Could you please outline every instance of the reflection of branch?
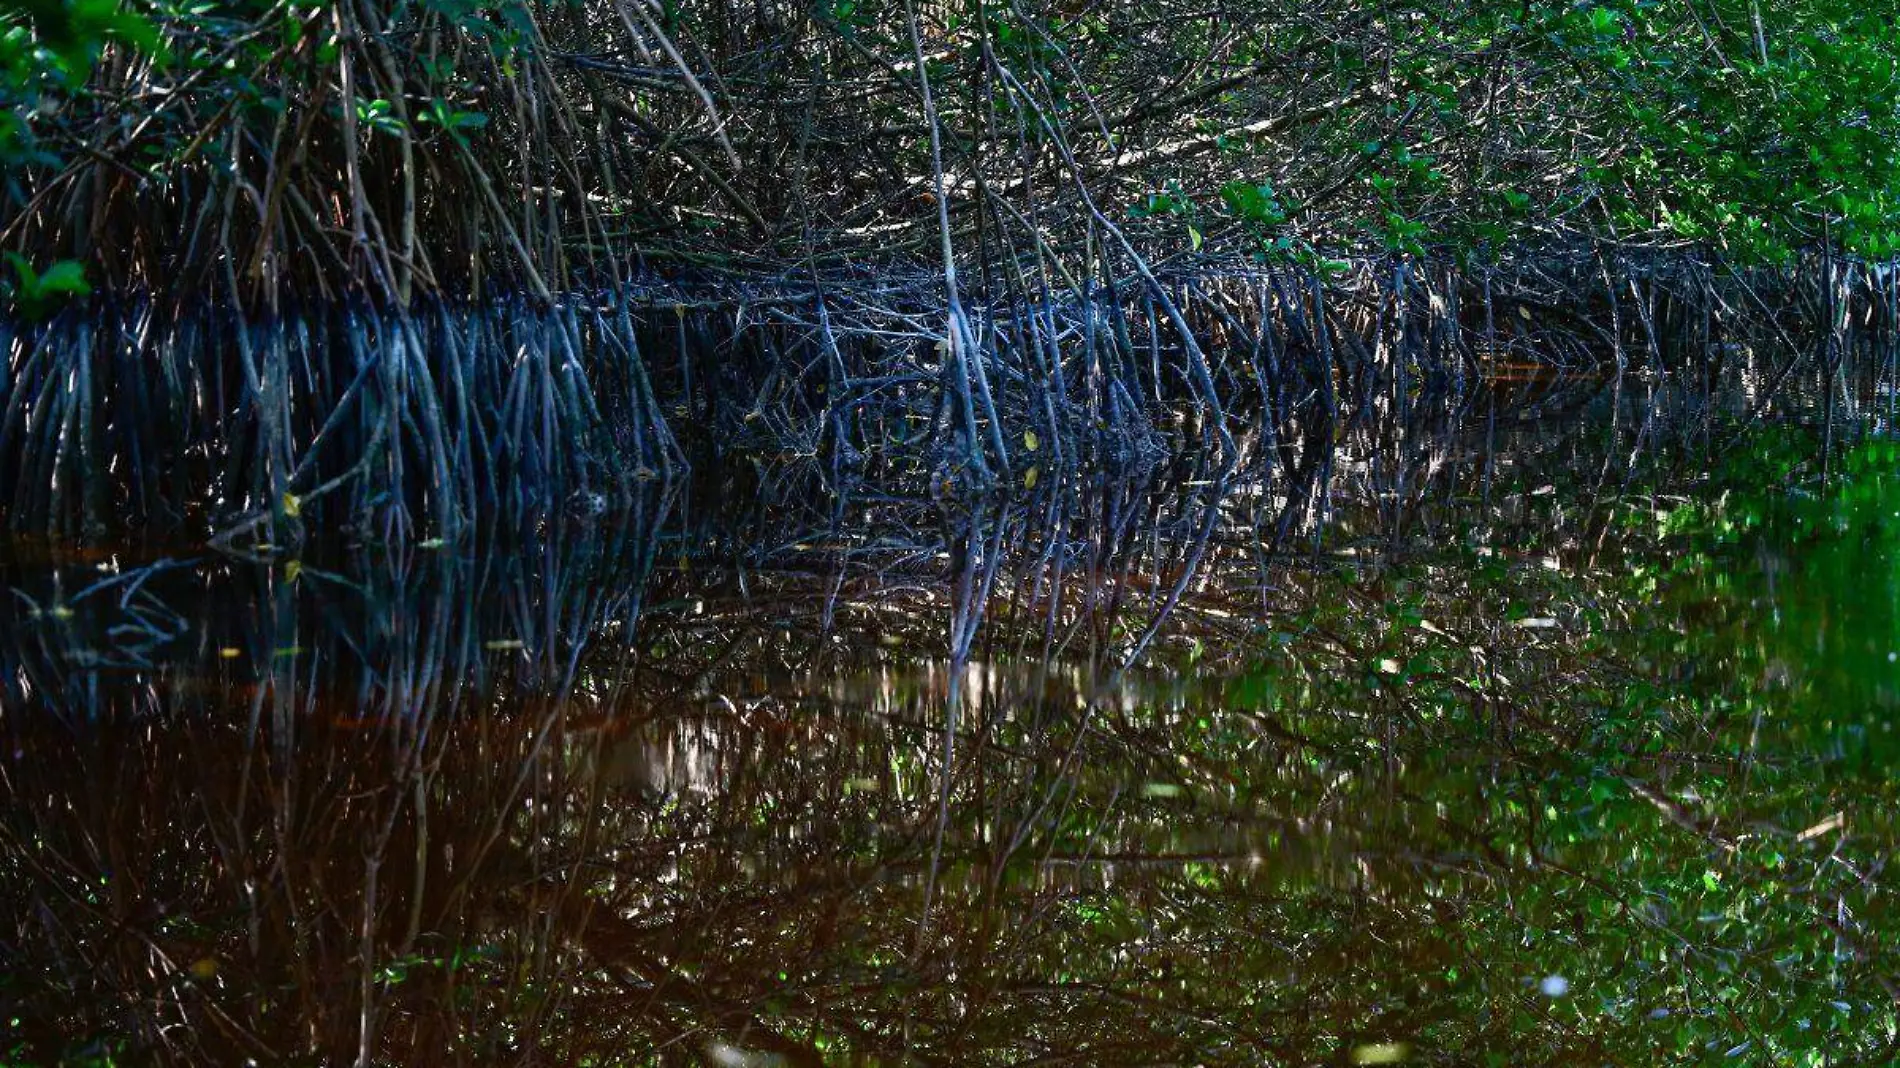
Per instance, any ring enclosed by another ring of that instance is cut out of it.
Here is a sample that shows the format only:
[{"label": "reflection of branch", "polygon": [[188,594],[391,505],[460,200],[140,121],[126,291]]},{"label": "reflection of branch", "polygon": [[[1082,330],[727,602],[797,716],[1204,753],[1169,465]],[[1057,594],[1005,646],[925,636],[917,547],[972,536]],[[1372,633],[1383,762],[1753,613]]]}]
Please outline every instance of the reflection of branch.
[{"label": "reflection of branch", "polygon": [[[78,911],[94,913],[100,920],[109,919],[101,907],[74,894],[70,887],[89,883],[91,879],[83,868],[62,856],[43,839],[34,843],[38,850],[59,858],[68,872],[65,878],[56,875],[35,859],[35,850],[22,841],[5,824],[0,824],[0,834],[11,840],[6,853],[18,864],[33,871],[40,886],[52,888]],[[240,1024],[207,992],[200,1000],[216,1021],[230,1035],[247,1043],[274,1063],[281,1057],[257,1035]],[[129,934],[138,940],[159,964],[175,977],[189,975],[143,928],[122,916],[111,920],[112,935]],[[102,962],[86,958],[81,940],[75,940],[75,950],[95,979],[107,972]],[[143,1000],[128,991],[124,991],[128,1001]],[[112,937],[102,940],[110,945]]]},{"label": "reflection of branch", "polygon": [[1734,853],[1738,847],[1733,840],[1699,823],[1694,816],[1676,802],[1630,776],[1622,776],[1622,780],[1633,793],[1651,803],[1673,824],[1721,847],[1724,851]]},{"label": "reflection of branch", "polygon": [[1864,941],[1858,931],[1849,927],[1823,909],[1817,911],[1820,921],[1846,943],[1858,957],[1869,964],[1876,980],[1895,1003],[1900,1005],[1900,983],[1877,967],[1879,953]]}]

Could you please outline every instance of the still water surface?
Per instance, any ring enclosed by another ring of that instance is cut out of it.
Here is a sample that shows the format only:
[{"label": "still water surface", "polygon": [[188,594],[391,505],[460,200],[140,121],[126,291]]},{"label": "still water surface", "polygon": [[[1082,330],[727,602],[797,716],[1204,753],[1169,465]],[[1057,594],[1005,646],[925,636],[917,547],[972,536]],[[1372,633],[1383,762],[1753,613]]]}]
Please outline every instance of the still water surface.
[{"label": "still water surface", "polygon": [[1885,867],[1894,846],[1900,653],[1900,452],[1850,444],[1824,485],[1805,435],[1756,432],[1709,474],[1606,478],[1581,438],[1484,464],[1428,457],[1409,484],[1344,464],[1323,526],[1284,520],[1287,500],[1199,471],[1050,483],[1008,502],[821,490],[657,494],[615,521],[558,523],[520,537],[429,548],[340,547],[255,558],[128,548],[91,555],[14,543],[0,574],[13,593],[0,622],[0,1063],[1428,1065],[1889,1064],[1896,1054],[1896,917]]}]

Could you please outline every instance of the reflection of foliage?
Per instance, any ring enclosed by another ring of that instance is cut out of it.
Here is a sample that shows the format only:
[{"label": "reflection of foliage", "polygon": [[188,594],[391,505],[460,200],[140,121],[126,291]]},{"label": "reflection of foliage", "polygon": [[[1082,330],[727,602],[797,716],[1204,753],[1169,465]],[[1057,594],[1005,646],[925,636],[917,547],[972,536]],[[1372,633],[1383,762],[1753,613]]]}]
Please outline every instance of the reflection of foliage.
[{"label": "reflection of foliage", "polygon": [[[1881,445],[1844,460],[1836,486],[1788,496],[1779,451],[1749,452],[1663,535],[1629,524],[1594,564],[1563,525],[1535,532],[1492,521],[1546,499],[1512,486],[1462,543],[1362,553],[1375,519],[1345,514],[1314,565],[1275,564],[1270,609],[1250,612],[1251,538],[1220,537],[1153,644],[1153,665],[1196,662],[1191,678],[1112,669],[1149,620],[1086,607],[1158,596],[1145,552],[1169,539],[1132,537],[1048,607],[1004,575],[968,664],[942,663],[942,574],[896,571],[891,542],[761,513],[683,537],[634,531],[609,551],[585,537],[505,565],[441,559],[395,581],[359,565],[234,580],[253,618],[206,618],[205,663],[121,659],[92,667],[130,677],[85,726],[88,666],[47,636],[88,631],[119,602],[32,592],[70,615],[6,624],[8,692],[72,714],[0,719],[6,766],[0,862],[15,1048],[41,1059],[95,1045],[186,1060],[354,1058],[365,1018],[381,1059],[684,1065],[718,1043],[799,1063],[1307,1063],[1401,1048],[1415,1064],[1819,1063],[1889,1057],[1892,917],[1874,891],[1897,800],[1873,749],[1848,745],[1889,675],[1859,673],[1847,636],[1814,647],[1803,619],[1853,638],[1894,636],[1891,591],[1850,579],[1894,570],[1883,498],[1895,457]],[[957,577],[993,565],[1043,575],[1043,534],[1016,513],[993,517],[1021,554],[985,558],[982,507],[951,518]],[[1195,509],[1169,503],[1144,522],[1196,528]],[[1073,643],[1051,660],[1037,654],[1049,618]],[[887,530],[910,513],[880,501]],[[369,698],[391,714],[363,723]]]}]

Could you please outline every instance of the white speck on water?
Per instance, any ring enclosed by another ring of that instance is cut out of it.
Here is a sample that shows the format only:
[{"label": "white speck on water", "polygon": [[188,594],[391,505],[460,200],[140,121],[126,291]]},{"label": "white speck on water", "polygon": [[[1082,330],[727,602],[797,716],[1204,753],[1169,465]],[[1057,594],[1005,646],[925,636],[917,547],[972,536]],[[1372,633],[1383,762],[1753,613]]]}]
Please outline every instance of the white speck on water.
[{"label": "white speck on water", "polygon": [[705,1051],[707,1058],[722,1068],[761,1068],[782,1063],[783,1058],[772,1054],[756,1052],[718,1041],[714,1041],[707,1044]]},{"label": "white speck on water", "polygon": [[1570,990],[1571,983],[1565,976],[1553,974],[1545,977],[1539,983],[1539,990],[1546,996],[1554,999],[1566,996]]}]

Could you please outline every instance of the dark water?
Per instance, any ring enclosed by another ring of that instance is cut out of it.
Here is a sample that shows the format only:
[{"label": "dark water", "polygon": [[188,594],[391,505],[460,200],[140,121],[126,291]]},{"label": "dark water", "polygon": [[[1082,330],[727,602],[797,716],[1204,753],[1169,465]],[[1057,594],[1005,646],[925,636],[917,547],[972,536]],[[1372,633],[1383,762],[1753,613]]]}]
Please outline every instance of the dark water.
[{"label": "dark water", "polygon": [[1381,460],[1345,457],[1324,489],[1261,485],[1193,469],[1050,484],[1003,501],[830,489],[765,472],[653,495],[614,521],[563,523],[477,543],[402,548],[331,546],[252,559],[149,547],[88,554],[16,542],[1,573],[12,603],[0,616],[0,1063],[1133,1064],[1889,1064],[1896,1055],[1896,917],[1890,893],[1900,660],[1900,452],[1842,442],[1823,484],[1811,436],[1763,430],[1730,441],[1713,468],[1612,469],[1588,432],[1528,439],[1480,456],[1467,436]]}]

